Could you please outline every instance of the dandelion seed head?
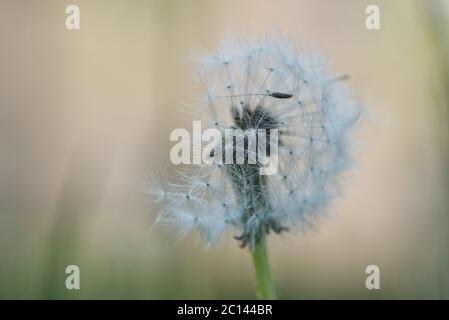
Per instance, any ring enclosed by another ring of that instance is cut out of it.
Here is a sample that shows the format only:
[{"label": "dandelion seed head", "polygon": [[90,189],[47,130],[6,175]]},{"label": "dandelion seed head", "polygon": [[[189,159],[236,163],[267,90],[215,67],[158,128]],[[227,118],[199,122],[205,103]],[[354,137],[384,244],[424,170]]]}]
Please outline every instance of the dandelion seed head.
[{"label": "dandelion seed head", "polygon": [[333,199],[339,194],[341,173],[351,167],[349,152],[351,130],[357,121],[359,113],[358,105],[351,99],[350,91],[338,78],[328,73],[324,60],[311,55],[301,53],[293,44],[283,40],[270,39],[254,43],[230,43],[216,53],[200,59],[200,81],[206,94],[199,100],[198,111],[204,124],[223,130],[229,128],[279,130],[279,157],[278,172],[270,176],[261,176],[259,164],[205,165],[190,166],[190,170],[181,173],[177,183],[166,181],[153,181],[152,191],[161,210],[156,221],[162,225],[175,228],[182,236],[196,230],[208,246],[216,243],[227,229],[234,229],[242,246],[253,246],[262,233],[280,233],[294,229],[302,230],[314,225],[315,221],[325,214]]}]

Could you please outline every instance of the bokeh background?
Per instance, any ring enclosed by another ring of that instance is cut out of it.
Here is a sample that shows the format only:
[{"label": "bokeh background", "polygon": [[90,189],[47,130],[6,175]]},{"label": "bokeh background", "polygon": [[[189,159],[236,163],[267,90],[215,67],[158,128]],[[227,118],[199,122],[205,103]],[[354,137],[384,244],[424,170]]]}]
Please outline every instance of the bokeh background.
[{"label": "bokeh background", "polygon": [[[335,74],[348,74],[356,97],[367,110],[356,138],[360,143],[355,155],[358,165],[348,176],[344,195],[333,208],[334,218],[321,222],[318,228],[307,233],[270,238],[270,252],[274,278],[281,298],[340,298],[381,299],[415,298],[436,299],[449,298],[449,177],[448,173],[449,47],[449,2],[444,0],[370,0],[314,1],[298,0],[150,0],[0,0],[0,298],[43,299],[185,299],[255,298],[251,257],[229,237],[216,248],[205,250],[192,236],[182,241],[152,227],[154,215],[148,213],[151,205],[141,190],[140,181],[153,172],[165,167],[169,160],[169,134],[174,128],[191,126],[191,120],[183,116],[184,105],[193,105],[198,94],[195,82],[195,63],[187,58],[197,49],[216,50],[224,39],[239,37],[251,39],[280,31],[296,40],[299,45],[328,57]],[[365,28],[365,6],[376,3],[381,9],[381,30],[371,32]],[[65,7],[76,3],[81,9],[81,30],[71,31],[65,29]],[[65,267],[70,264],[79,265],[81,272],[81,290],[70,291],[65,288]],[[368,291],[365,287],[365,267],[371,264],[379,265],[381,272],[381,290]]]}]

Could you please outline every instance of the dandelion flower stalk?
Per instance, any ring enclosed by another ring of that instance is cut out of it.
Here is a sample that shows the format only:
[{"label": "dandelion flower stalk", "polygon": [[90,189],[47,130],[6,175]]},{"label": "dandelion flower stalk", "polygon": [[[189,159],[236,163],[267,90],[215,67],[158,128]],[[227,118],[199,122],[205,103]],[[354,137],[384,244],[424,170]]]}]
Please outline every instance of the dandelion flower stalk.
[{"label": "dandelion flower stalk", "polygon": [[[276,295],[272,281],[267,252],[267,238],[269,234],[284,234],[291,231],[302,231],[315,226],[316,221],[326,214],[331,201],[340,194],[340,174],[352,166],[349,156],[350,133],[359,115],[358,105],[351,99],[342,77],[329,74],[323,60],[313,55],[303,54],[291,42],[275,39],[269,39],[252,43],[231,43],[226,45],[219,52],[201,59],[199,74],[206,93],[193,110],[203,126],[221,134],[219,138],[206,131],[199,138],[201,145],[214,146],[201,154],[201,162],[177,161],[184,165],[175,179],[162,178],[153,180],[147,187],[158,211],[157,224],[176,230],[182,236],[196,230],[207,246],[214,245],[227,230],[234,231],[240,247],[250,249],[255,267],[259,299],[275,299]],[[182,141],[177,144],[177,151],[186,151],[190,156],[190,148],[184,149]]]},{"label": "dandelion flower stalk", "polygon": [[272,280],[270,267],[268,259],[266,237],[263,233],[259,240],[255,245],[252,251],[252,257],[255,269],[256,275],[257,284],[258,298],[264,300],[272,300],[276,299],[276,293],[274,285]]}]

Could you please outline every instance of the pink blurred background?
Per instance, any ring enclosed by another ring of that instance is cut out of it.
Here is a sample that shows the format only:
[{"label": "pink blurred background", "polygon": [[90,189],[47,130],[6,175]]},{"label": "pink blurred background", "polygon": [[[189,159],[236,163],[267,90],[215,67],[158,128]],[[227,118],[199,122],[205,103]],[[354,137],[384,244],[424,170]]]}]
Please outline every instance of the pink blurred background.
[{"label": "pink blurred background", "polygon": [[[251,262],[248,253],[238,248],[231,238],[224,239],[218,247],[205,251],[193,236],[182,242],[152,227],[154,216],[147,214],[151,205],[140,191],[139,180],[168,164],[170,146],[169,134],[174,128],[191,126],[191,120],[183,116],[184,105],[195,105],[198,90],[195,81],[195,63],[189,58],[196,49],[215,51],[223,40],[235,37],[253,39],[276,31],[288,35],[302,47],[326,56],[336,74],[347,74],[356,97],[366,108],[363,124],[357,134],[359,145],[355,155],[358,165],[347,177],[344,195],[333,208],[334,218],[322,221],[318,229],[309,233],[269,238],[274,278],[282,298],[449,298],[447,171],[447,110],[449,106],[447,74],[449,2],[443,1],[284,0],[278,1],[229,0],[111,1],[0,0],[0,298],[254,298]],[[65,7],[76,3],[81,9],[81,30],[71,32],[65,28]],[[370,31],[365,28],[365,6],[376,3],[381,9],[381,30]],[[65,290],[65,267],[76,263],[81,269],[81,291]],[[365,267],[371,264],[379,265],[381,272],[381,290],[369,291],[365,288]]]}]

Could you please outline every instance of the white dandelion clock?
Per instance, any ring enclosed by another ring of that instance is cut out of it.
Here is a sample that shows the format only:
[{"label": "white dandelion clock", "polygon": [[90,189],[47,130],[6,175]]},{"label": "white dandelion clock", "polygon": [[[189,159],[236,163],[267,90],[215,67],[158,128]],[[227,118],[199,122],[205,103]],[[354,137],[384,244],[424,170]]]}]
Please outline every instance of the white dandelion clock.
[{"label": "white dandelion clock", "polygon": [[[253,253],[258,279],[260,298],[274,298],[274,291],[269,274],[265,248],[265,235],[271,232],[282,233],[294,229],[304,229],[325,213],[332,200],[338,194],[340,174],[351,166],[348,152],[350,132],[359,116],[359,107],[349,97],[348,90],[339,77],[328,74],[324,62],[314,56],[302,54],[292,44],[276,40],[266,40],[261,42],[249,44],[234,43],[226,46],[218,52],[201,60],[200,80],[206,91],[197,108],[203,127],[214,128],[223,133],[229,129],[238,130],[242,143],[238,143],[238,138],[220,140],[209,154],[211,158],[223,160],[226,154],[232,161],[195,165],[182,172],[181,182],[155,184],[152,189],[159,209],[158,223],[176,229],[184,235],[196,229],[207,245],[212,245],[228,230],[233,230],[242,247],[248,246]],[[260,152],[270,160],[276,155],[276,171],[264,176]],[[264,132],[265,150],[253,149],[250,144],[261,139],[259,135],[254,139],[254,132]],[[236,161],[237,154],[243,154],[243,161]],[[270,144],[275,136],[276,149]]]}]

